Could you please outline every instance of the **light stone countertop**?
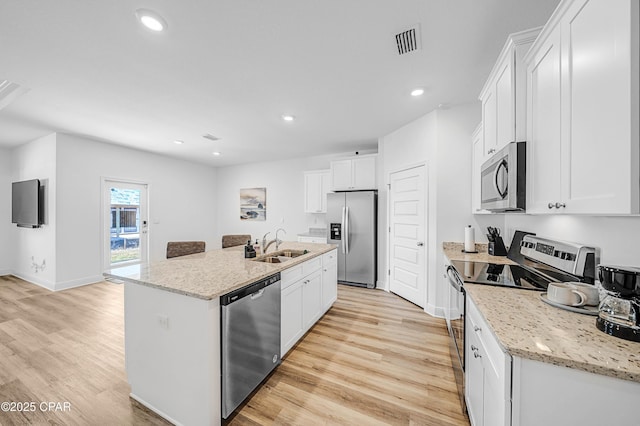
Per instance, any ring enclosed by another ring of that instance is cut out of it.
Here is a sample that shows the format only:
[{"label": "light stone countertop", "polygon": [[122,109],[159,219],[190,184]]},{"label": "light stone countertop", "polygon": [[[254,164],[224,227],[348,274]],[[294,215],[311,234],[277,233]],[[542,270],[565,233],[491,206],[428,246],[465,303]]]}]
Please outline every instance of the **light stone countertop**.
[{"label": "light stone countertop", "polygon": [[[245,259],[243,246],[213,250],[201,253],[138,265],[126,266],[111,269],[103,274],[106,277],[157,288],[176,293],[198,298],[209,300],[220,296],[328,252],[338,247],[332,244],[316,244],[291,242],[287,241],[280,245],[280,249],[308,250],[308,253],[282,263],[274,264]],[[276,250],[272,249],[267,254]]]},{"label": "light stone countertop", "polygon": [[505,256],[493,256],[488,254],[487,249],[487,243],[476,243],[476,249],[479,253],[466,253],[462,251],[464,247],[464,243],[444,242],[443,247],[444,254],[449,260],[472,261],[499,264],[516,264]]},{"label": "light stone countertop", "polygon": [[[597,329],[595,323],[596,317],[572,312],[557,308],[544,303],[540,298],[541,292],[486,285],[465,283],[466,294],[472,298],[502,346],[510,355],[631,381],[640,382],[640,343],[620,339],[606,334]],[[496,257],[487,254],[471,255],[461,253],[446,242],[443,247],[446,256],[451,260],[471,260],[495,263]],[[514,263],[505,258],[499,257],[508,261],[503,263]],[[477,256],[472,259],[465,256]]]}]

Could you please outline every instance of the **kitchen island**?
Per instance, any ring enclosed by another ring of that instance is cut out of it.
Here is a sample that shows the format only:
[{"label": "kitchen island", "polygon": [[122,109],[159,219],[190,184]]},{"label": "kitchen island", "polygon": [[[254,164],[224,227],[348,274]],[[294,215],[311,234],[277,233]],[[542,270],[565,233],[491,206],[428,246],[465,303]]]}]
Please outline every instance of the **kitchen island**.
[{"label": "kitchen island", "polygon": [[[122,280],[125,286],[125,362],[132,398],[175,424],[196,425],[221,424],[220,345],[221,340],[220,319],[220,296],[277,273],[293,275],[288,271],[303,271],[307,264],[319,265],[336,249],[336,245],[286,242],[279,248],[309,252],[280,263],[268,263],[244,258],[243,247],[239,247],[217,250],[140,265],[115,268],[105,273],[106,278]],[[322,303],[323,312],[331,305]],[[335,274],[335,269],[327,268],[331,273]]]}]

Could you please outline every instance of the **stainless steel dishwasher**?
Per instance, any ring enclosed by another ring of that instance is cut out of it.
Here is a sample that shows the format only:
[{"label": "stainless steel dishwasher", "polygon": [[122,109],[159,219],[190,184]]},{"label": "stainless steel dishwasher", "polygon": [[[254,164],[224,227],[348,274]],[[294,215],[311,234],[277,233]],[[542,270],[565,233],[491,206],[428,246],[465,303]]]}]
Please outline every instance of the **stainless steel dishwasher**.
[{"label": "stainless steel dishwasher", "polygon": [[280,336],[281,294],[280,273],[274,275],[229,293],[221,297],[221,355],[222,417],[226,419],[280,362]]}]

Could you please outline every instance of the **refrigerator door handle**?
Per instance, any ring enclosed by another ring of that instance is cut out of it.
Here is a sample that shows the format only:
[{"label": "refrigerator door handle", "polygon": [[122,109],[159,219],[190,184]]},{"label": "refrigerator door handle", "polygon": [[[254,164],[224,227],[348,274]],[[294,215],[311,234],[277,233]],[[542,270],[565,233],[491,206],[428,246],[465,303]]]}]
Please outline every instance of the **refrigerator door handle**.
[{"label": "refrigerator door handle", "polygon": [[346,208],[344,205],[342,208],[341,228],[342,242],[341,244],[342,248],[342,253],[346,255],[346,241],[345,226],[345,222]]},{"label": "refrigerator door handle", "polygon": [[348,255],[350,248],[350,240],[349,242],[350,236],[349,215],[349,207],[346,207],[345,222],[346,223],[345,230],[346,252]]}]

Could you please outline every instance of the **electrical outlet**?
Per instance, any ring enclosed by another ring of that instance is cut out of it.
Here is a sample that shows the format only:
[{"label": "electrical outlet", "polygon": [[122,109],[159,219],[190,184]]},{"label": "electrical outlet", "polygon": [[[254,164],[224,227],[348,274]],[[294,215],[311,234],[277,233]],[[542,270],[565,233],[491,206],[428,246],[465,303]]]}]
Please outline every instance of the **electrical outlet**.
[{"label": "electrical outlet", "polygon": [[168,315],[164,314],[158,314],[157,319],[158,317],[158,322],[161,328],[168,330],[169,328],[169,319]]}]

